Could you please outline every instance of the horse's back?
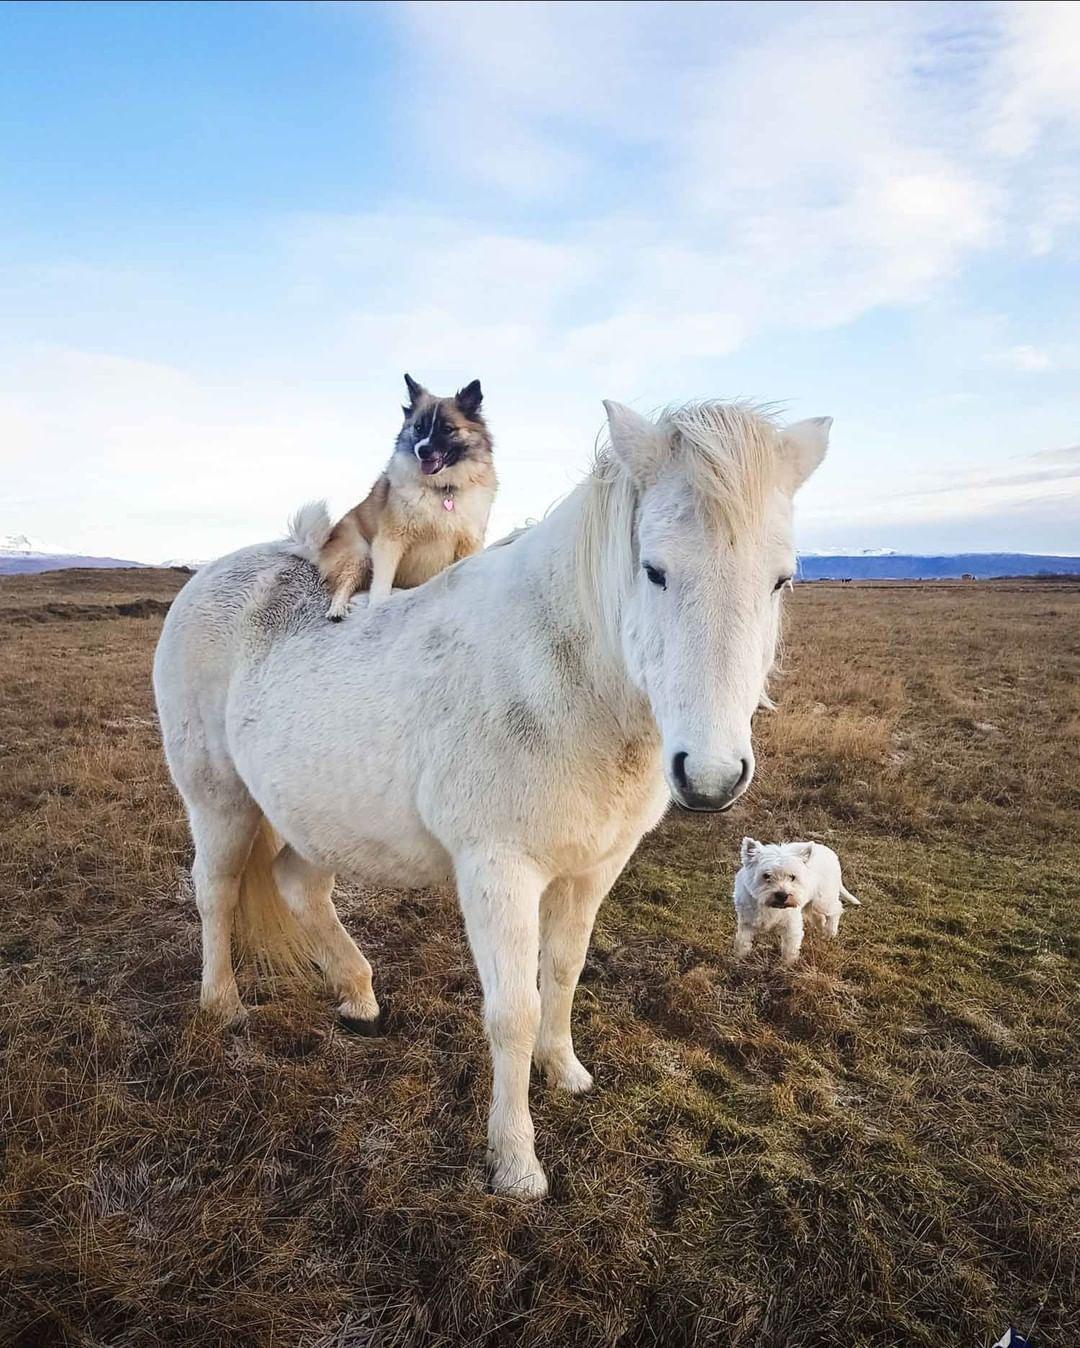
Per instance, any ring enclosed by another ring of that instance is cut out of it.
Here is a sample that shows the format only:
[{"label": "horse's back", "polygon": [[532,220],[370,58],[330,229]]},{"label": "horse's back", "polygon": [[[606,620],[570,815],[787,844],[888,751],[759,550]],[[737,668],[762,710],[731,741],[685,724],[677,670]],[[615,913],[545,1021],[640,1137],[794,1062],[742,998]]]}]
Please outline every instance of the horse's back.
[{"label": "horse's back", "polygon": [[325,608],[318,577],[311,564],[289,553],[282,544],[265,544],[234,552],[199,569],[178,594],[166,617],[156,651],[153,672],[154,691],[167,758],[180,791],[188,797],[193,782],[207,775],[207,755],[223,770],[229,758],[225,725],[229,687],[246,654],[256,646],[271,644],[276,636],[315,622]]}]

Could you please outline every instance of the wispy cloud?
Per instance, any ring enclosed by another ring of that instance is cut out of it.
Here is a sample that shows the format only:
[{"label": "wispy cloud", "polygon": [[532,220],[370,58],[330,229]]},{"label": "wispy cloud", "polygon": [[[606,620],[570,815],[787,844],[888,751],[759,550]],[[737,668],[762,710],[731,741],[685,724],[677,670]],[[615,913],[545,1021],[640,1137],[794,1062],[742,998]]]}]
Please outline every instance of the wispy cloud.
[{"label": "wispy cloud", "polygon": [[999,360],[1015,369],[1030,372],[1042,372],[1051,369],[1053,365],[1052,358],[1046,350],[1032,345],[1022,344],[1012,347],[998,356]]},{"label": "wispy cloud", "polygon": [[[543,274],[569,350],[634,380],[652,362],[656,346],[675,356],[728,351],[760,332],[835,328],[883,306],[912,306],[938,292],[973,259],[1017,233],[1045,232],[1080,204],[1075,176],[1055,181],[1037,161],[1048,135],[1073,135],[1080,127],[1080,85],[1069,77],[1078,7],[1050,4],[983,6],[785,6],[783,23],[770,22],[768,7],[609,4],[524,5],[416,4],[398,9],[408,42],[454,79],[417,81],[407,102],[423,170],[474,183],[476,210],[498,221],[500,263],[517,240],[521,287],[536,285],[529,245],[562,232],[566,273]],[[1017,345],[1003,357],[1022,370],[1049,368],[1036,345]],[[541,225],[521,229],[514,199],[540,210]],[[448,267],[424,291],[435,300],[450,280]],[[642,326],[670,338],[642,347]],[[444,243],[454,250],[455,216]]]},{"label": "wispy cloud", "polygon": [[953,551],[995,549],[1080,554],[1080,444],[1016,457],[1014,467],[1001,472],[957,464],[903,492],[861,502],[853,516],[850,498],[841,497],[813,511],[807,525],[814,542],[828,538],[831,543],[864,545],[868,542],[903,549]]},{"label": "wispy cloud", "polygon": [[1002,505],[1012,496],[1018,501],[1030,502],[1032,493],[1013,491],[1049,483],[1070,483],[1080,497],[1080,444],[1062,449],[1040,452],[1024,457],[1015,471],[975,474],[968,469],[955,473],[953,481],[928,487],[910,495],[915,499],[929,495],[949,495],[967,510],[978,502]]}]

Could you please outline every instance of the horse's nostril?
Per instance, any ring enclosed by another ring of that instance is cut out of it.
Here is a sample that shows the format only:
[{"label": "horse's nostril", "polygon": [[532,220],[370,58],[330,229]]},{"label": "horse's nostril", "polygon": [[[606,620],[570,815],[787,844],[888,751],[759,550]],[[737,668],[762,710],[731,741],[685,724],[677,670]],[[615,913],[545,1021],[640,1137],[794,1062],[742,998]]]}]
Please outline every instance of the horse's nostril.
[{"label": "horse's nostril", "polygon": [[672,762],[672,776],[679,789],[684,791],[689,790],[689,784],[685,769],[685,764],[688,756],[687,752],[679,752],[674,755]]},{"label": "horse's nostril", "polygon": [[752,770],[750,762],[745,756],[741,760],[741,774],[735,789],[738,790],[748,783]]}]

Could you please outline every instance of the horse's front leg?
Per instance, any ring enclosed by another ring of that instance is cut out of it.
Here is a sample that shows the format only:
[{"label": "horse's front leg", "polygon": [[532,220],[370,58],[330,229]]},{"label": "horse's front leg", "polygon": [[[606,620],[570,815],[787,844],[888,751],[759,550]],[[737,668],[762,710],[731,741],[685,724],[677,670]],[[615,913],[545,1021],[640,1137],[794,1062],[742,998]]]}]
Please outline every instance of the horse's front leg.
[{"label": "horse's front leg", "polygon": [[539,903],[547,878],[522,857],[459,856],[456,867],[459,896],[471,948],[483,988],[485,1023],[492,1058],[493,1084],[487,1148],[493,1188],[524,1197],[543,1197],[548,1183],[534,1151],[534,1131],[528,1100],[531,1060],[540,1018],[540,1000],[537,988]]},{"label": "horse's front leg", "polygon": [[554,880],[545,891],[540,908],[540,968],[541,1020],[533,1059],[552,1084],[575,1093],[589,1090],[593,1084],[592,1076],[579,1061],[573,1048],[571,1022],[573,1000],[598,910],[625,863],[624,855],[605,864],[581,876]]}]

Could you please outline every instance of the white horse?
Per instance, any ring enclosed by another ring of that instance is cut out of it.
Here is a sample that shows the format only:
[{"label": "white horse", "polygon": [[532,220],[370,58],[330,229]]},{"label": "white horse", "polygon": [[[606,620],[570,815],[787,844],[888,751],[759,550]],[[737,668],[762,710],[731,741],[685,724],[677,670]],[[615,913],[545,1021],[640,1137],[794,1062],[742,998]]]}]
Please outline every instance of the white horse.
[{"label": "white horse", "polygon": [[362,595],[343,625],[325,622],[326,599],[310,556],[319,521],[303,511],[290,540],[244,549],[199,570],[172,604],[158,647],[153,677],[168,763],[188,811],[195,847],[194,877],[203,938],[202,1005],[230,1022],[243,1016],[230,952],[233,929],[308,968],[316,963],[340,999],[341,1015],[373,1026],[378,1014],[370,965],[338,920],[330,898],[337,871],[403,889],[455,882],[482,988],[493,1070],[488,1152],[495,1189],[541,1197],[548,1185],[536,1154],[527,1094],[532,1061],[554,1084],[578,1093],[593,1083],[572,1048],[571,1005],[598,907],[644,833],[657,825],[672,797],[689,810],[727,810],[752,777],[751,721],[774,657],[782,590],[794,571],[791,496],[826,453],[828,417],[786,428],[745,406],[709,402],[667,412],[656,423],[608,402],[609,442],[586,481],[538,525],[371,609]]}]

